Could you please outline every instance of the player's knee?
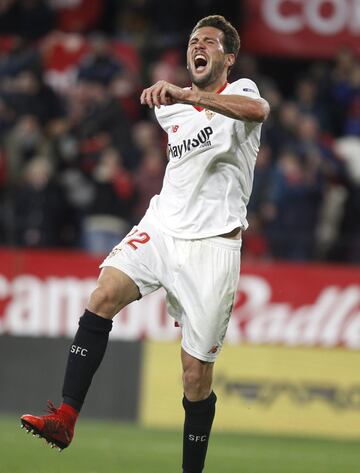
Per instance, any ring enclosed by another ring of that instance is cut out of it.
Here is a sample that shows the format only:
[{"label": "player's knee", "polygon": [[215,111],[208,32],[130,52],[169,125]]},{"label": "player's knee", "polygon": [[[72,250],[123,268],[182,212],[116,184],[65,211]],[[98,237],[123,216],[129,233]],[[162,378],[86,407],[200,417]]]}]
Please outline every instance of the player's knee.
[{"label": "player's knee", "polygon": [[118,311],[119,303],[120,305],[119,297],[115,290],[110,286],[99,285],[92,293],[88,304],[89,310],[97,314],[110,319],[114,317]]},{"label": "player's knee", "polygon": [[196,401],[206,399],[209,395],[211,391],[211,379],[208,375],[201,371],[193,368],[189,368],[184,370],[183,375],[183,383],[184,393],[187,399],[191,401]]},{"label": "player's knee", "polygon": [[110,267],[102,270],[98,280],[96,289],[92,293],[88,305],[89,310],[103,317],[111,319],[124,307],[134,300],[139,299],[140,295],[139,290],[135,283],[124,273],[116,269]]}]

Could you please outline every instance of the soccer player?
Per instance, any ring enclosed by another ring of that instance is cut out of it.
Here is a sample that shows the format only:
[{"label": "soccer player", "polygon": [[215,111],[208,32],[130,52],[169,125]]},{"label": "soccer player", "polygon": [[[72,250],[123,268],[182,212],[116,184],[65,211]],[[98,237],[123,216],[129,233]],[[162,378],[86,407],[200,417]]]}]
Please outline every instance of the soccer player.
[{"label": "soccer player", "polygon": [[191,32],[187,50],[187,65],[192,87],[183,89],[162,80],[142,91],[141,103],[155,109],[158,122],[168,134],[168,163],[161,192],[153,198],[143,220],[111,251],[102,264],[97,286],[91,295],[86,309],[79,322],[79,327],[70,349],[63,388],[63,402],[57,410],[51,403],[49,416],[23,415],[21,420],[24,427],[61,449],[66,448],[72,440],[75,424],[94,374],[102,359],[107,345],[113,317],[126,305],[162,287],[166,289],[168,310],[182,328],[183,405],[185,412],[183,444],[183,473],[199,473],[203,471],[209,437],[215,413],[216,396],[212,389],[212,380],[214,363],[223,343],[238,283],[240,264],[241,232],[247,228],[246,208],[251,192],[254,166],[259,147],[261,127],[269,112],[269,105],[259,95],[256,85],[250,79],[240,79],[232,83],[227,82],[228,74],[236,59],[240,45],[238,33],[231,24],[221,16],[216,15],[201,19]]}]

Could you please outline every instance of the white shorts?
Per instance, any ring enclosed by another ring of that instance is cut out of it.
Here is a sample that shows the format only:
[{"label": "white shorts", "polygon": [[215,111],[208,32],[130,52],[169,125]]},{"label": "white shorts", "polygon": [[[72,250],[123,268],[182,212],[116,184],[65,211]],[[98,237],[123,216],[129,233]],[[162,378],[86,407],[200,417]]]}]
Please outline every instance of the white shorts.
[{"label": "white shorts", "polygon": [[240,260],[241,240],[237,240],[220,237],[214,237],[191,240],[175,238],[159,230],[148,217],[144,217],[138,225],[113,249],[100,266],[100,268],[110,266],[119,269],[128,275],[138,287],[141,295],[145,296],[163,286],[167,293],[166,300],[169,314],[182,326],[182,347],[188,353],[198,359],[209,362],[214,362],[222,346],[231,313],[240,273]]}]

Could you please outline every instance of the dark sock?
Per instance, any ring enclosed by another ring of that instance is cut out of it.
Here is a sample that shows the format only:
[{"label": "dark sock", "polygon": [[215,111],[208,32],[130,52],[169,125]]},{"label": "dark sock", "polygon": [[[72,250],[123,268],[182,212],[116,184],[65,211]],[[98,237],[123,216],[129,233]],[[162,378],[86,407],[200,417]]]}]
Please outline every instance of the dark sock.
[{"label": "dark sock", "polygon": [[79,319],[79,327],[74,339],[73,343],[70,348],[62,393],[63,395],[63,402],[70,405],[79,412],[81,408],[93,377],[103,358],[107,345],[109,336],[112,326],[112,321],[101,317],[85,309],[84,315]]},{"label": "dark sock", "polygon": [[204,467],[205,460],[210,433],[215,413],[216,394],[212,391],[210,395],[206,400],[190,402],[184,395],[183,402],[183,406],[185,410],[184,434],[183,441],[183,470],[187,473],[201,473]]}]

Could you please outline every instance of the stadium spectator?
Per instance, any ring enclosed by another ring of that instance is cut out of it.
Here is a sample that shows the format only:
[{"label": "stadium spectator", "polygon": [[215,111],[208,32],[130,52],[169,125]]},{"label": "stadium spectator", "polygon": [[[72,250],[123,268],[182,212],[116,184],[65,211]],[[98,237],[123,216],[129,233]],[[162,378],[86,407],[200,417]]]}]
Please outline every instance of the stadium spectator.
[{"label": "stadium spectator", "polygon": [[272,115],[268,123],[265,124],[264,130],[264,134],[272,152],[272,158],[275,162],[283,149],[294,149],[297,142],[297,129],[300,119],[300,113],[296,103],[289,101],[285,101],[280,104],[279,109],[272,112]]},{"label": "stadium spectator", "polygon": [[243,245],[242,262],[249,263],[260,261],[264,261],[270,257],[269,246],[264,234],[263,224],[260,218],[257,214],[251,213],[248,217],[249,226],[248,230],[244,234],[243,241]]},{"label": "stadium spectator", "polygon": [[2,144],[4,139],[4,138],[14,125],[15,117],[15,113],[13,109],[7,104],[3,97],[0,96],[0,144]]},{"label": "stadium spectator", "polygon": [[345,261],[353,264],[360,263],[360,162],[359,158],[360,154],[360,138],[351,136],[338,139],[336,143],[336,150],[338,154],[344,161],[347,169],[348,177],[345,196],[343,200],[343,210],[341,214],[337,236],[338,237],[329,255],[330,258],[339,261]]},{"label": "stadium spectator", "polygon": [[17,117],[30,114],[35,116],[44,127],[51,126],[51,121],[63,116],[64,111],[60,100],[53,90],[43,82],[42,78],[32,70],[28,69],[21,71],[13,77],[8,79],[3,85],[3,96],[7,103],[15,112]]},{"label": "stadium spectator", "polygon": [[353,181],[351,181],[348,186],[346,199],[340,229],[340,235],[337,241],[332,257],[337,261],[341,261],[353,264],[360,264],[360,184]]},{"label": "stadium spectator", "polygon": [[266,221],[265,228],[272,254],[276,258],[293,260],[308,261],[314,256],[316,230],[320,205],[322,200],[322,183],[321,176],[307,161],[303,161],[300,156],[291,151],[285,151],[279,158],[273,173],[267,206],[263,210]]},{"label": "stadium spectator", "polygon": [[23,169],[32,158],[39,155],[50,157],[50,153],[49,142],[45,136],[44,131],[36,117],[32,115],[25,115],[16,122],[16,124],[7,135],[5,141],[6,176],[6,182],[11,185],[17,182],[23,173]]},{"label": "stadium spectator", "polygon": [[51,3],[56,13],[56,24],[57,28],[63,31],[85,33],[95,28],[100,24],[104,10],[108,1],[100,0],[78,0],[74,1],[62,0],[52,0]]},{"label": "stadium spectator", "polygon": [[323,130],[324,129],[328,129],[329,125],[327,119],[328,115],[326,107],[325,108],[326,103],[321,102],[318,100],[319,94],[318,86],[316,82],[308,76],[299,80],[296,85],[295,92],[295,101],[299,110],[301,114],[306,115],[310,115],[317,119]]},{"label": "stadium spectator", "polygon": [[2,0],[0,3],[0,33],[5,34],[15,34],[33,40],[37,39],[42,37],[54,28],[55,24],[55,13],[48,1],[42,0]]},{"label": "stadium spectator", "polygon": [[182,87],[186,87],[189,85],[189,81],[187,71],[185,66],[181,63],[179,51],[175,49],[176,50],[169,50],[164,54],[156,61],[149,65],[149,76],[150,82],[154,83],[160,80],[166,80],[177,84]]},{"label": "stadium spectator", "polygon": [[269,193],[269,186],[273,170],[273,162],[271,149],[268,144],[264,143],[260,148],[254,172],[254,181],[252,193],[248,206],[248,214],[261,214],[261,208]]},{"label": "stadium spectator", "polygon": [[41,55],[38,49],[27,40],[20,36],[13,36],[10,43],[9,50],[3,53],[0,63],[0,80],[3,87],[6,86],[6,79],[11,79],[24,70],[31,70],[39,77],[42,73],[42,66]]},{"label": "stadium spectator", "polygon": [[[17,36],[2,36],[0,43],[0,186],[1,193],[0,220],[4,222],[13,206],[11,187],[21,181],[24,169],[33,158],[40,155],[48,159],[53,169],[54,179],[61,185],[66,199],[58,205],[65,206],[71,218],[72,237],[68,236],[67,244],[78,245],[80,228],[86,207],[96,195],[93,174],[102,160],[102,154],[109,148],[114,148],[121,154],[123,165],[133,176],[136,189],[126,220],[135,221],[153,191],[158,188],[166,142],[153,122],[153,116],[140,107],[138,95],[143,83],[164,79],[182,86],[187,86],[187,73],[182,64],[183,33],[204,8],[212,8],[217,2],[195,2],[190,13],[183,5],[168,3],[165,9],[159,1],[121,3],[113,1],[88,3],[81,0],[76,5],[58,0],[49,3],[42,0],[4,0],[0,5],[0,32]],[[348,49],[342,48],[333,61],[318,61],[291,73],[287,79],[274,81],[264,73],[267,62],[243,53],[234,73],[253,78],[259,85],[263,96],[271,103],[272,113],[263,130],[265,145],[259,154],[252,200],[249,205],[249,219],[254,222],[254,232],[244,237],[244,249],[263,235],[269,239],[262,254],[277,257],[281,242],[276,244],[275,221],[286,232],[278,212],[289,206],[273,196],[295,192],[283,174],[283,156],[288,153],[297,157],[295,161],[305,180],[299,187],[308,196],[317,189],[320,219],[317,245],[304,258],[314,257],[323,259],[350,260],[356,258],[356,243],[358,236],[356,228],[358,194],[355,167],[358,154],[342,154],[335,142],[348,142],[360,136],[359,113],[360,68],[359,59]],[[260,245],[254,244],[251,249],[252,257],[261,257]],[[232,11],[228,14],[234,19],[237,14],[231,3],[221,6]],[[103,26],[103,30],[87,38],[83,33]],[[168,21],[167,9],[176,20],[174,25]],[[118,40],[131,39],[131,46]],[[53,30],[56,21],[62,32]],[[11,241],[11,231],[5,241]],[[117,36],[106,36],[110,31]]]},{"label": "stadium spectator", "polygon": [[135,124],[132,129],[132,134],[135,145],[140,153],[144,154],[150,149],[156,148],[160,149],[164,147],[161,134],[160,136],[159,129],[154,122],[147,120],[142,120]]},{"label": "stadium spectator", "polygon": [[345,118],[344,129],[344,134],[347,135],[360,136],[360,62],[355,65],[353,69],[350,77],[349,90],[349,94],[347,110]]},{"label": "stadium spectator", "polygon": [[92,168],[96,161],[99,151],[110,145],[120,150],[124,160],[124,165],[129,168],[133,168],[136,165],[138,156],[133,144],[130,125],[129,121],[120,104],[113,96],[107,87],[96,81],[80,80],[70,102],[69,107],[71,130],[79,141],[79,147],[81,156],[82,164],[87,170]]},{"label": "stadium spectator", "polygon": [[359,136],[360,132],[359,123],[359,106],[358,104],[360,91],[360,64],[359,59],[355,57],[351,50],[344,48],[337,54],[335,65],[332,71],[332,94],[331,98],[335,101],[336,106],[335,113],[337,125],[337,134],[353,134]]},{"label": "stadium spectator", "polygon": [[136,199],[132,216],[133,220],[137,222],[145,212],[149,205],[150,199],[156,194],[160,192],[162,185],[166,162],[164,154],[159,146],[146,149],[142,157],[135,176],[136,195]]},{"label": "stadium spectator", "polygon": [[60,188],[54,178],[53,169],[48,159],[40,156],[34,156],[25,166],[22,173],[23,179],[17,185],[12,188],[14,207],[14,217],[15,227],[14,231],[15,243],[20,246],[37,248],[42,247],[56,247],[64,244],[63,237],[63,231],[66,225],[66,206],[63,195]]},{"label": "stadium spectator", "polygon": [[311,166],[315,169],[319,168],[330,183],[342,180],[346,178],[344,164],[336,155],[334,151],[334,140],[325,136],[321,135],[320,128],[320,124],[314,115],[301,115],[296,129],[297,135],[297,140],[293,149],[307,162],[309,167]]},{"label": "stadium spectator", "polygon": [[91,174],[93,191],[90,195],[89,201],[85,207],[85,215],[82,222],[82,233],[83,231],[82,244],[83,248],[92,253],[107,253],[128,233],[129,229],[130,209],[133,201],[134,193],[134,186],[132,178],[129,172],[123,167],[121,156],[114,148],[107,148],[100,155],[98,163],[94,168]]},{"label": "stadium spectator", "polygon": [[88,54],[83,59],[79,65],[78,72],[78,79],[93,82],[97,82],[107,87],[115,78],[118,75],[122,72],[123,68],[122,64],[117,59],[113,57],[109,40],[103,35],[99,34],[95,34],[90,37],[89,47],[90,47]]}]

